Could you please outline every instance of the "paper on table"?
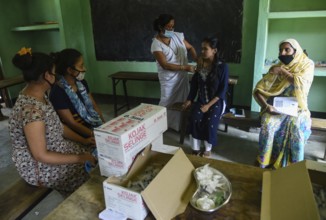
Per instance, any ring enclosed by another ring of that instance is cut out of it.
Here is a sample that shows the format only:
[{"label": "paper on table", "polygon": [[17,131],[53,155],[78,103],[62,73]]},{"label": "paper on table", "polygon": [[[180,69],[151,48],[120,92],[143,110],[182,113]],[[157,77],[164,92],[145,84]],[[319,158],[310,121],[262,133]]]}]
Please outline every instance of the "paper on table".
[{"label": "paper on table", "polygon": [[122,214],[109,209],[107,209],[103,210],[100,214],[99,212],[99,219],[104,220],[125,220],[128,218],[126,217]]},{"label": "paper on table", "polygon": [[298,109],[298,103],[295,97],[274,97],[273,104],[273,105],[279,113],[297,117]]},{"label": "paper on table", "polygon": [[244,109],[235,108],[231,108],[230,111],[235,117],[245,117],[245,113]]}]

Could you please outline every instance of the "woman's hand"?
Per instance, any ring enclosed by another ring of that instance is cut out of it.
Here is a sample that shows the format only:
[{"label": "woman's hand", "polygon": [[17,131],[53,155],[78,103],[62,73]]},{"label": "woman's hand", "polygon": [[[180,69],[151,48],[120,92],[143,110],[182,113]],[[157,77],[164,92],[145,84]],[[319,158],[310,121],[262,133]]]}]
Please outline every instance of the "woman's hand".
[{"label": "woman's hand", "polygon": [[81,155],[82,157],[82,161],[84,162],[88,161],[93,165],[91,166],[95,166],[97,164],[97,160],[92,154],[88,153],[85,153]]},{"label": "woman's hand", "polygon": [[85,141],[83,143],[84,145],[94,147],[96,146],[95,138],[93,136],[91,137],[85,138]]},{"label": "woman's hand", "polygon": [[209,110],[210,106],[206,105],[202,105],[201,108],[200,108],[203,113],[205,113]]},{"label": "woman's hand", "polygon": [[275,107],[271,105],[267,105],[265,108],[265,112],[266,112],[273,115],[278,115],[281,113],[278,113]]},{"label": "woman's hand", "polygon": [[282,75],[282,67],[280,66],[273,66],[269,69],[269,73],[276,75]]},{"label": "woman's hand", "polygon": [[188,71],[186,72],[190,72],[194,73],[196,69],[196,66],[190,65],[185,65],[184,68],[184,70]]},{"label": "woman's hand", "polygon": [[184,110],[190,107],[191,106],[191,102],[192,101],[188,100],[184,102],[182,106],[182,110]]}]

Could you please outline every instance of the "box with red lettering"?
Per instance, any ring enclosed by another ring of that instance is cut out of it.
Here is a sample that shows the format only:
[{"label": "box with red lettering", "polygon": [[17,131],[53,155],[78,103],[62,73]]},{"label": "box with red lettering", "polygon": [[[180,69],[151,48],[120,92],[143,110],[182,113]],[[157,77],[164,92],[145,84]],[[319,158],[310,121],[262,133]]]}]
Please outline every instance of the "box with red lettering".
[{"label": "box with red lettering", "polygon": [[148,104],[142,104],[125,113],[94,129],[96,144],[98,152],[99,165],[102,176],[117,176],[124,175],[128,170],[138,153],[154,140],[157,139],[161,140],[160,136],[167,130],[167,115],[165,107]]}]

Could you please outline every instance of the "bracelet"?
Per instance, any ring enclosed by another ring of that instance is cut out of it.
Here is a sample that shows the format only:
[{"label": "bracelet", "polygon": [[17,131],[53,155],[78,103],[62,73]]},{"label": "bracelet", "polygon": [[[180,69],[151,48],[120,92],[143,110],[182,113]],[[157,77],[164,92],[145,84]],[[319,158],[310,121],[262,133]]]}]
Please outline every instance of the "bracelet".
[{"label": "bracelet", "polygon": [[180,65],[180,70],[183,71],[184,70],[184,66],[182,65]]}]

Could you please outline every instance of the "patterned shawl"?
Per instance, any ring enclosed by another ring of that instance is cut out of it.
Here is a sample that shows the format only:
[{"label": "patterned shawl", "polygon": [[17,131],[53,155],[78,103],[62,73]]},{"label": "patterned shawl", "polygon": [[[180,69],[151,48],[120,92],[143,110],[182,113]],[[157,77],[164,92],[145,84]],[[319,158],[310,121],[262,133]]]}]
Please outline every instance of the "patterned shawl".
[{"label": "patterned shawl", "polygon": [[[306,55],[299,44],[295,39],[289,39],[282,41],[279,45],[286,42],[291,44],[296,51],[294,59],[287,65],[285,65],[281,62],[273,66],[281,66],[285,69],[292,73],[294,78],[294,88],[295,96],[298,102],[299,108],[303,110],[308,110],[308,106],[307,101],[309,90],[313,80],[314,72],[314,62],[310,59]],[[290,86],[290,82],[286,78],[285,76],[272,74],[269,71],[257,84],[254,90],[254,94],[257,90],[264,96],[265,100],[272,96],[277,96],[283,93],[284,90]],[[255,94],[254,97],[257,101]]]},{"label": "patterned shawl", "polygon": [[76,81],[77,88],[81,95],[84,101],[84,103],[73,90],[72,88],[64,78],[63,76],[59,81],[59,83],[64,89],[70,100],[78,113],[83,120],[84,120],[94,128],[99,126],[102,125],[102,121],[99,115],[95,110],[92,102],[88,95],[85,87],[82,83],[77,80]]}]

